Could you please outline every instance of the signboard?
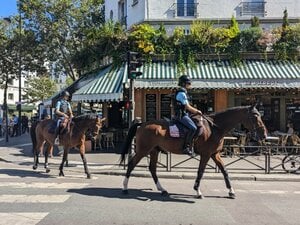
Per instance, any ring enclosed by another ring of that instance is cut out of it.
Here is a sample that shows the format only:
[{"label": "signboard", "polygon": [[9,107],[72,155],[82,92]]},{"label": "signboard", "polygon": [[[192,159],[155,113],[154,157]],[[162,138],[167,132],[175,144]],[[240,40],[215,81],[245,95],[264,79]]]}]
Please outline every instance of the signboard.
[{"label": "signboard", "polygon": [[156,105],[156,94],[146,94],[146,121],[153,120],[155,120],[157,116]]}]

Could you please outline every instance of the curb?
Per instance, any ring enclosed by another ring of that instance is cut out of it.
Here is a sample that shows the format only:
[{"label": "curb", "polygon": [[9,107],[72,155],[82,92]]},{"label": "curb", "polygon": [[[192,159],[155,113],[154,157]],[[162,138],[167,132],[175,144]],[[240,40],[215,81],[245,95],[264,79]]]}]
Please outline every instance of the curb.
[{"label": "curb", "polygon": [[[288,182],[300,182],[300,176],[296,178],[296,174],[295,177],[277,177],[266,175],[237,175],[230,176],[229,174],[231,180],[246,181],[257,181]],[[194,175],[186,173],[171,173],[165,174],[161,173],[157,173],[158,178],[173,179],[192,179],[192,180],[196,179],[196,175]],[[119,176],[125,176],[126,172],[125,170],[123,171],[104,171],[94,172],[94,174],[106,175]],[[205,175],[204,173],[203,179],[206,180],[224,180],[223,175],[221,174],[216,174],[208,175],[210,174]],[[148,172],[140,172],[134,171],[136,172],[132,172],[131,177],[143,177],[152,178],[151,174],[147,171]]]}]

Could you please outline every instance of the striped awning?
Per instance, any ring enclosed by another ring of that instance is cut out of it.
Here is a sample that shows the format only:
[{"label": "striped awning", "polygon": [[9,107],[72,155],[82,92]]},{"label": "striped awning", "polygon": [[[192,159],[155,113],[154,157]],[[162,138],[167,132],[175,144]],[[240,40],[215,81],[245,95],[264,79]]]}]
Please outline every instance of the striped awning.
[{"label": "striped awning", "polygon": [[114,101],[118,101],[123,99],[123,85],[127,77],[123,75],[127,73],[126,71],[126,67],[124,66],[114,69],[110,66],[100,71],[98,76],[91,82],[81,88],[77,91],[73,93],[72,98],[73,101],[94,102]]},{"label": "striped awning", "polygon": [[[267,61],[263,60],[247,60],[243,61],[241,66],[237,67],[232,65],[229,61],[224,60],[220,61],[203,61],[197,62],[195,66],[186,68],[186,73],[193,81],[193,88],[198,89],[230,89],[261,88],[284,88],[288,89],[295,88],[300,89],[300,65],[289,61],[285,62],[275,61],[271,60]],[[127,77],[127,66],[125,63],[120,67],[116,68],[108,67],[101,70],[95,79],[72,94],[72,101],[96,102],[113,101],[118,101],[123,99],[123,85],[129,86],[129,81]],[[148,64],[146,63],[139,69],[143,74],[135,79],[134,86],[137,89],[164,89],[162,88],[172,89],[177,87],[179,74],[177,72],[177,66],[175,62],[154,62]]]},{"label": "striped awning", "polygon": [[[246,60],[242,62],[242,65],[237,67],[232,65],[229,60],[223,60],[221,61],[201,61],[196,63],[195,67],[190,67],[186,69],[186,73],[193,81],[193,88],[200,89],[222,89],[257,88],[300,88],[300,65],[296,63],[291,62],[256,60]],[[156,63],[146,64],[139,70],[144,73],[135,82],[135,88],[144,88],[148,89],[159,88],[175,88],[178,82],[177,80],[180,74],[176,73],[177,67],[174,62],[154,62]]]}]

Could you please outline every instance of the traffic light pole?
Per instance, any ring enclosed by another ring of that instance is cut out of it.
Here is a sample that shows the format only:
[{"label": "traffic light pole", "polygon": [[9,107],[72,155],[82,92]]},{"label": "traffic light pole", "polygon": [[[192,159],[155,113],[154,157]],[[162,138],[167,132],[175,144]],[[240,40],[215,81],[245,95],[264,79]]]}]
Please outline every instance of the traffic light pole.
[{"label": "traffic light pole", "polygon": [[134,79],[130,79],[129,94],[130,107],[129,120],[129,126],[131,127],[133,125],[134,115],[135,106],[134,95]]}]

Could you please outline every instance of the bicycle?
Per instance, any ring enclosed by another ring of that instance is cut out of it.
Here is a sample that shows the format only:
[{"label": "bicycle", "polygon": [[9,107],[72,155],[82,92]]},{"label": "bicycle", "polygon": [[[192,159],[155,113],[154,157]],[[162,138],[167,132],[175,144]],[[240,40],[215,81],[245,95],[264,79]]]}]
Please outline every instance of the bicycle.
[{"label": "bicycle", "polygon": [[292,153],[285,156],[282,160],[282,166],[283,170],[284,170],[289,173],[296,173],[298,170],[300,173],[300,155],[298,151],[299,149],[298,147],[297,149],[292,152]]}]

